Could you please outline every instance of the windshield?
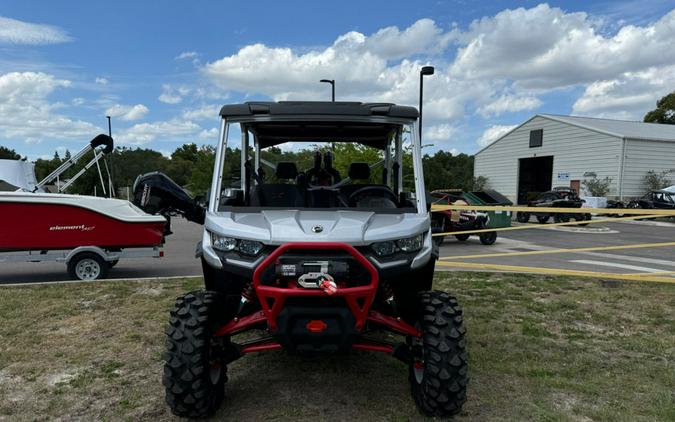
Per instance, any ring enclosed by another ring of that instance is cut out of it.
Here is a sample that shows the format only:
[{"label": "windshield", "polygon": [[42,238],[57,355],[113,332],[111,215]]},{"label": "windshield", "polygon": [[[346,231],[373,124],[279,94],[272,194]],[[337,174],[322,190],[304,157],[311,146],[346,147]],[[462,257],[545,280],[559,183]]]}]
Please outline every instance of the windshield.
[{"label": "windshield", "polygon": [[378,122],[284,121],[268,121],[224,122],[218,153],[212,198],[214,212],[243,208],[253,211],[263,209],[345,209],[372,210],[380,212],[418,212],[416,171],[421,174],[421,166],[415,170],[413,157],[417,138],[412,136],[417,127],[410,123]]}]

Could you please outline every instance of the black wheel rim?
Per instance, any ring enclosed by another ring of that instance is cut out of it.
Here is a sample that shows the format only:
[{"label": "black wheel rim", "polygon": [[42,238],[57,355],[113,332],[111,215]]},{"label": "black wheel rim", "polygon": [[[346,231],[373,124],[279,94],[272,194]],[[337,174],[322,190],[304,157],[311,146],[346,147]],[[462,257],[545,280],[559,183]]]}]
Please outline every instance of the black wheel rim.
[{"label": "black wheel rim", "polygon": [[[422,384],[424,377],[424,346],[423,341],[421,337],[412,337],[411,342],[412,360],[411,364],[412,372],[414,379],[417,384]],[[422,331],[419,323],[416,323],[415,327],[418,331]]]},{"label": "black wheel rim", "polygon": [[215,386],[219,384],[223,376],[222,351],[222,346],[220,343],[219,339],[212,338],[209,342],[208,353],[207,359],[209,366],[209,377],[211,384]]}]

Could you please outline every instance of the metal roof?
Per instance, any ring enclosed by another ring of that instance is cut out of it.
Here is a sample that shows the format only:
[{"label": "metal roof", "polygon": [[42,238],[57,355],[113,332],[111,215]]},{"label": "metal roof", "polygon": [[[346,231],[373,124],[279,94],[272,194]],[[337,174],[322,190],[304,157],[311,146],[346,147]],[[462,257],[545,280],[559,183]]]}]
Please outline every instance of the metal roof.
[{"label": "metal roof", "polygon": [[675,125],[619,120],[561,115],[539,114],[538,116],[583,128],[623,138],[650,140],[675,141]]}]

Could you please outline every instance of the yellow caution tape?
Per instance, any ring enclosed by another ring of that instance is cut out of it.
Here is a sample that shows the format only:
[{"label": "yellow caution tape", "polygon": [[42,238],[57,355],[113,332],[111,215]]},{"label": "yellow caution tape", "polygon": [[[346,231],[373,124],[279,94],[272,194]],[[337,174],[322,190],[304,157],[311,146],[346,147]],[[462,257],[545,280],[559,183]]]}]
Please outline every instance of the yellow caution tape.
[{"label": "yellow caution tape", "polygon": [[588,277],[604,279],[666,283],[675,283],[675,278],[667,277],[661,277],[650,274],[623,274],[561,269],[505,265],[461,262],[452,262],[440,261],[436,264],[445,267],[469,269],[508,271],[523,273],[569,276],[580,277]]},{"label": "yellow caution tape", "polygon": [[666,247],[675,247],[675,242],[662,242],[660,243],[652,243],[627,245],[605,246],[567,249],[566,248],[545,250],[528,251],[480,254],[442,257],[438,259],[442,260],[473,259],[499,257],[523,256],[568,253],[574,253],[617,250]]},{"label": "yellow caution tape", "polygon": [[480,229],[450,232],[435,233],[431,235],[436,237],[441,236],[465,234],[472,234],[492,232],[511,231],[534,229],[548,229],[561,226],[571,226],[583,224],[611,223],[616,222],[643,219],[659,217],[656,215],[648,214],[646,215],[641,215],[626,217],[603,219],[588,220],[569,222],[546,224],[531,224],[520,226]]},{"label": "yellow caution tape", "polygon": [[591,213],[612,215],[617,214],[640,215],[645,215],[649,214],[659,216],[675,216],[675,210],[657,209],[617,209],[595,208],[570,208],[548,207],[509,206],[485,206],[463,205],[443,205],[433,204],[431,208],[432,212],[451,210],[484,211],[507,211],[524,212],[532,214],[547,213],[563,213],[570,214]]}]

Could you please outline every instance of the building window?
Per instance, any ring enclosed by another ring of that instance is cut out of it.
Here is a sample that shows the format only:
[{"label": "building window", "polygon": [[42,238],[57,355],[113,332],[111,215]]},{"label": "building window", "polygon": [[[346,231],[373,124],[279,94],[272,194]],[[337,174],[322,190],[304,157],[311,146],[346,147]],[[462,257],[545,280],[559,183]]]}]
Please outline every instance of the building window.
[{"label": "building window", "polygon": [[530,131],[529,147],[531,148],[536,147],[541,147],[543,142],[543,129],[537,129],[539,130],[534,130]]}]

